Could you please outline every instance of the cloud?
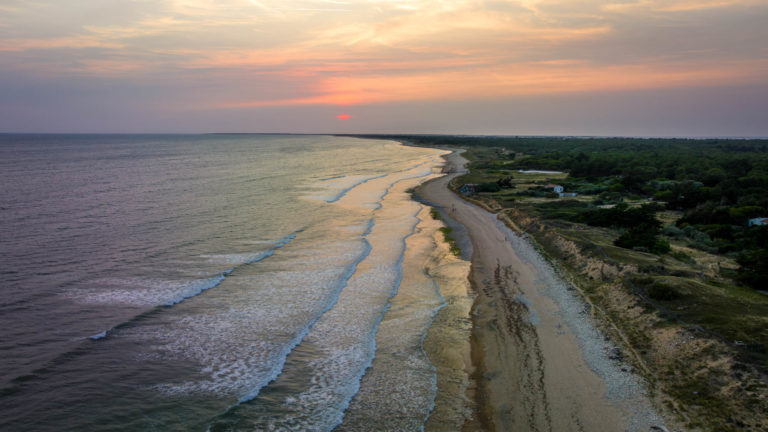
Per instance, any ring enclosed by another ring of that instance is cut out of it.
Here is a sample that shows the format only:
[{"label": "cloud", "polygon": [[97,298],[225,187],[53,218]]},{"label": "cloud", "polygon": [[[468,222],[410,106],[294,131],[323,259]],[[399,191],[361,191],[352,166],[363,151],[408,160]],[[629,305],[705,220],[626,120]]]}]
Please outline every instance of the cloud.
[{"label": "cloud", "polygon": [[41,81],[106,79],[117,88],[168,88],[186,102],[182,109],[277,107],[320,105],[366,105],[422,101],[474,100],[577,94],[598,91],[626,91],[768,84],[768,25],[768,7],[763,0],[518,0],[152,0],[115,1],[106,6],[103,0],[80,0],[75,3],[7,0],[0,8],[0,60],[6,69]]},{"label": "cloud", "polygon": [[83,48],[92,48],[94,47],[120,49],[124,46],[120,43],[105,41],[93,37],[82,36],[71,37],[44,39],[10,39],[0,40],[0,52],[17,52],[33,50],[52,50],[62,48],[72,49]]},{"label": "cloud", "polygon": [[706,86],[716,86],[724,82],[747,84],[760,83],[768,72],[768,61],[751,62],[747,64],[738,62],[693,69],[684,64],[668,64],[663,67],[643,65],[606,66],[598,67],[573,60],[552,61],[482,69],[451,70],[440,72],[395,75],[374,73],[324,78],[310,82],[303,90],[308,96],[298,98],[245,100],[237,99],[217,102],[217,106],[224,108],[324,104],[346,106],[394,102],[432,100],[495,100],[520,96],[673,88],[688,88]]},{"label": "cloud", "polygon": [[604,6],[605,10],[631,12],[644,11],[665,12],[686,12],[711,9],[739,8],[757,6],[766,4],[760,0],[640,0],[638,1],[630,1],[618,3],[609,3]]}]

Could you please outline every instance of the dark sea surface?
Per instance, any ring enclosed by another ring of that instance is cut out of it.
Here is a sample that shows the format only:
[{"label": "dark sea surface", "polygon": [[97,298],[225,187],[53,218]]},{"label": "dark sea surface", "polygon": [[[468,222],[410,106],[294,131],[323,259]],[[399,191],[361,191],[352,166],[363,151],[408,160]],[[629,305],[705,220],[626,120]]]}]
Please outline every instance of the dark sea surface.
[{"label": "dark sea surface", "polygon": [[[381,363],[382,373],[410,374],[402,393],[403,417],[413,418],[413,429],[420,429],[435,397],[434,371],[419,346],[442,299],[434,288],[409,303],[408,317],[424,316],[418,323],[377,332],[392,299],[408,276],[402,273],[407,239],[416,233],[422,206],[408,199],[404,186],[422,181],[435,171],[441,151],[401,146],[395,142],[320,136],[260,135],[0,135],[0,430],[83,431],[329,430],[341,425],[379,346],[411,344],[408,352]],[[386,419],[376,419],[377,398],[386,403],[387,390],[368,389],[364,417],[386,430]]]}]

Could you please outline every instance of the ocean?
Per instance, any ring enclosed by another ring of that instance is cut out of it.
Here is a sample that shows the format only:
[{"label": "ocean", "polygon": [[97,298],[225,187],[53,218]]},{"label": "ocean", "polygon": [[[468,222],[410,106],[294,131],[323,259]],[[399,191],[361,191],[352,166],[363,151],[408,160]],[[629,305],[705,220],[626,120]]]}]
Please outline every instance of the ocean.
[{"label": "ocean", "polygon": [[428,207],[413,200],[408,190],[439,174],[444,151],[404,146],[392,141],[323,136],[259,135],[0,135],[0,366],[0,430],[73,431],[417,430],[460,427],[466,413],[462,368],[440,366],[440,342],[467,336],[469,330],[452,328],[445,311],[467,300],[460,288],[469,266],[448,253]]}]

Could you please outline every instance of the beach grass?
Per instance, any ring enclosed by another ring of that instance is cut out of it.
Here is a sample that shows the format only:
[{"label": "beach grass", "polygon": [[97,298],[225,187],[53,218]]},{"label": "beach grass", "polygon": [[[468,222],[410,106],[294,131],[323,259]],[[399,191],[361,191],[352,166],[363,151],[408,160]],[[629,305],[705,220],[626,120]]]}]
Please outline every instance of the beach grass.
[{"label": "beach grass", "polygon": [[[461,248],[457,244],[457,240],[451,234],[453,231],[453,229],[449,227],[442,227],[438,229],[443,234],[443,239],[449,246],[450,251],[455,257],[460,257],[462,252]],[[439,211],[433,207],[430,211],[430,215],[434,220],[443,221]]]}]

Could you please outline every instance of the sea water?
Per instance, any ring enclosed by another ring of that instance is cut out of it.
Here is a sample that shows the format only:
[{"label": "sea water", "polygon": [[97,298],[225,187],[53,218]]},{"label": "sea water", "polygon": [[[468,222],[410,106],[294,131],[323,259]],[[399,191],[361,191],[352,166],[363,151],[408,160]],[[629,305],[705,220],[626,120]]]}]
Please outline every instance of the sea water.
[{"label": "sea water", "polygon": [[426,207],[412,200],[408,190],[438,174],[443,151],[404,146],[392,141],[320,136],[260,135],[0,135],[0,290],[0,429],[54,431],[165,430],[368,430],[421,430],[434,408],[439,375],[421,345],[444,301],[438,281],[423,263],[434,258],[436,228]]}]

